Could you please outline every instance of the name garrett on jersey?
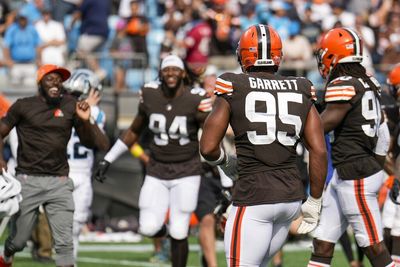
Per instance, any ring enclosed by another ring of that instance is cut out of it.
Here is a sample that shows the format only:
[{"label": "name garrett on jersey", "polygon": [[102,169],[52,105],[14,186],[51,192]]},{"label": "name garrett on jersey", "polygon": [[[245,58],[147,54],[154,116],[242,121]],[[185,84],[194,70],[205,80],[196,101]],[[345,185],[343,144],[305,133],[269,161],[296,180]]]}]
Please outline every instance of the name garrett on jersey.
[{"label": "name garrett on jersey", "polygon": [[298,87],[297,80],[282,80],[264,79],[253,77],[248,77],[250,88],[254,89],[273,90],[293,90],[297,91]]}]

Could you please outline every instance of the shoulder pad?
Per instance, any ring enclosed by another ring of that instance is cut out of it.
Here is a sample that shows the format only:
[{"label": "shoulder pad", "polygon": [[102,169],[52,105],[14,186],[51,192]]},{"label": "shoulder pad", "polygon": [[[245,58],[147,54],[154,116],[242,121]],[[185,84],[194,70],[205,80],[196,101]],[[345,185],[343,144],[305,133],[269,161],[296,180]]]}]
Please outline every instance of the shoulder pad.
[{"label": "shoulder pad", "polygon": [[160,84],[160,82],[158,81],[151,81],[145,84],[144,85],[143,87],[148,88],[158,89]]},{"label": "shoulder pad", "polygon": [[354,82],[355,78],[350,76],[341,76],[331,81],[327,86],[325,94],[325,102],[346,101],[348,101],[352,99],[356,94],[356,89],[354,86]]},{"label": "shoulder pad", "polygon": [[217,78],[214,91],[214,94],[219,95],[225,94],[230,95],[232,95],[233,91],[232,78],[232,76],[236,74],[230,73],[224,73]]},{"label": "shoulder pad", "polygon": [[340,83],[353,80],[353,79],[357,79],[351,76],[341,76],[339,77],[338,77],[331,81],[329,84],[330,84],[334,83],[332,84]]},{"label": "shoulder pad", "polygon": [[370,79],[377,88],[380,88],[381,86],[377,79],[375,77],[371,76],[370,75]]}]

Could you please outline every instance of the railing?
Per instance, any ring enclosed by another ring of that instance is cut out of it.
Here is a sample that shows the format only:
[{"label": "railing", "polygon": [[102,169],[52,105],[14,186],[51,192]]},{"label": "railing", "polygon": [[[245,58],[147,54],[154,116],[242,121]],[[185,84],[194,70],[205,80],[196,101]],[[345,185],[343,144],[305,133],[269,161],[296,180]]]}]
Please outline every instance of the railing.
[{"label": "railing", "polygon": [[[110,137],[114,137],[118,135],[120,131],[128,128],[137,111],[139,100],[137,91],[129,90],[116,94],[112,86],[105,86],[101,103],[101,107],[105,110],[107,117],[107,132]],[[0,77],[0,91],[12,102],[19,98],[30,96],[36,94],[38,89],[34,87],[29,88],[17,85],[9,85],[7,82],[7,76],[5,76],[5,72],[0,72],[4,76]],[[283,61],[280,67],[280,71],[291,70],[296,70],[296,75],[299,76],[306,71],[317,71],[316,66],[314,61],[307,62],[302,65],[293,65],[291,62]],[[375,68],[380,71],[384,70],[389,72],[394,65],[385,64],[387,65],[376,65]],[[102,53],[99,53],[95,55],[98,59],[108,60],[112,62],[117,58],[107,56]],[[69,63],[70,69],[76,68],[79,60],[77,56],[73,56]],[[124,58],[129,59],[145,59],[141,55],[129,54],[124,54]],[[150,81],[144,75],[150,70],[149,69],[140,69],[142,70],[144,82]],[[323,83],[319,84],[314,84],[318,90],[323,90]],[[381,81],[385,79],[385,74],[382,74]],[[122,58],[120,54],[118,58]]]}]

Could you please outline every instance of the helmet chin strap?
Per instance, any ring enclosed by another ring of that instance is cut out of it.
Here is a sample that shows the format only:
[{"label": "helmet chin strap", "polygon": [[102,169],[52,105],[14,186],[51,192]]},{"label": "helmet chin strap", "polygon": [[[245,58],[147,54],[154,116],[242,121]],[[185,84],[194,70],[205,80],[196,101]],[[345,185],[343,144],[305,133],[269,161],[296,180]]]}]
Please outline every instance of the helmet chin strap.
[{"label": "helmet chin strap", "polygon": [[63,94],[60,94],[60,96],[54,98],[49,96],[40,83],[39,85],[39,92],[45,99],[47,104],[51,105],[52,106],[59,106],[63,97]]}]

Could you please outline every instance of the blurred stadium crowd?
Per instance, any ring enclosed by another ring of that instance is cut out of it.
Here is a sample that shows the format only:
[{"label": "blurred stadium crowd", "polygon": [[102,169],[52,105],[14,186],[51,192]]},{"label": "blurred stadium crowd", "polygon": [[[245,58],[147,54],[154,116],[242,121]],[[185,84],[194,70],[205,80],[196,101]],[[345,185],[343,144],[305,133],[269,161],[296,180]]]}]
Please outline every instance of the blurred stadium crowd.
[{"label": "blurred stadium crowd", "polygon": [[51,63],[69,67],[88,66],[108,85],[118,92],[129,90],[137,91],[143,83],[157,78],[160,59],[172,52],[181,56],[195,73],[203,72],[208,63],[215,65],[220,72],[238,69],[235,51],[240,34],[252,24],[262,23],[270,25],[277,30],[283,40],[284,60],[281,69],[281,73],[307,76],[317,87],[321,82],[313,56],[315,45],[322,33],[334,27],[345,26],[355,29],[364,40],[364,66],[384,84],[387,72],[393,64],[400,62],[400,1],[392,0],[375,0],[371,1],[355,0],[348,1],[340,0],[194,0],[39,0],[18,1],[0,0],[0,21],[1,43],[3,54],[0,61],[3,70],[1,78],[5,82],[30,86],[34,85],[35,69],[42,64]]}]

